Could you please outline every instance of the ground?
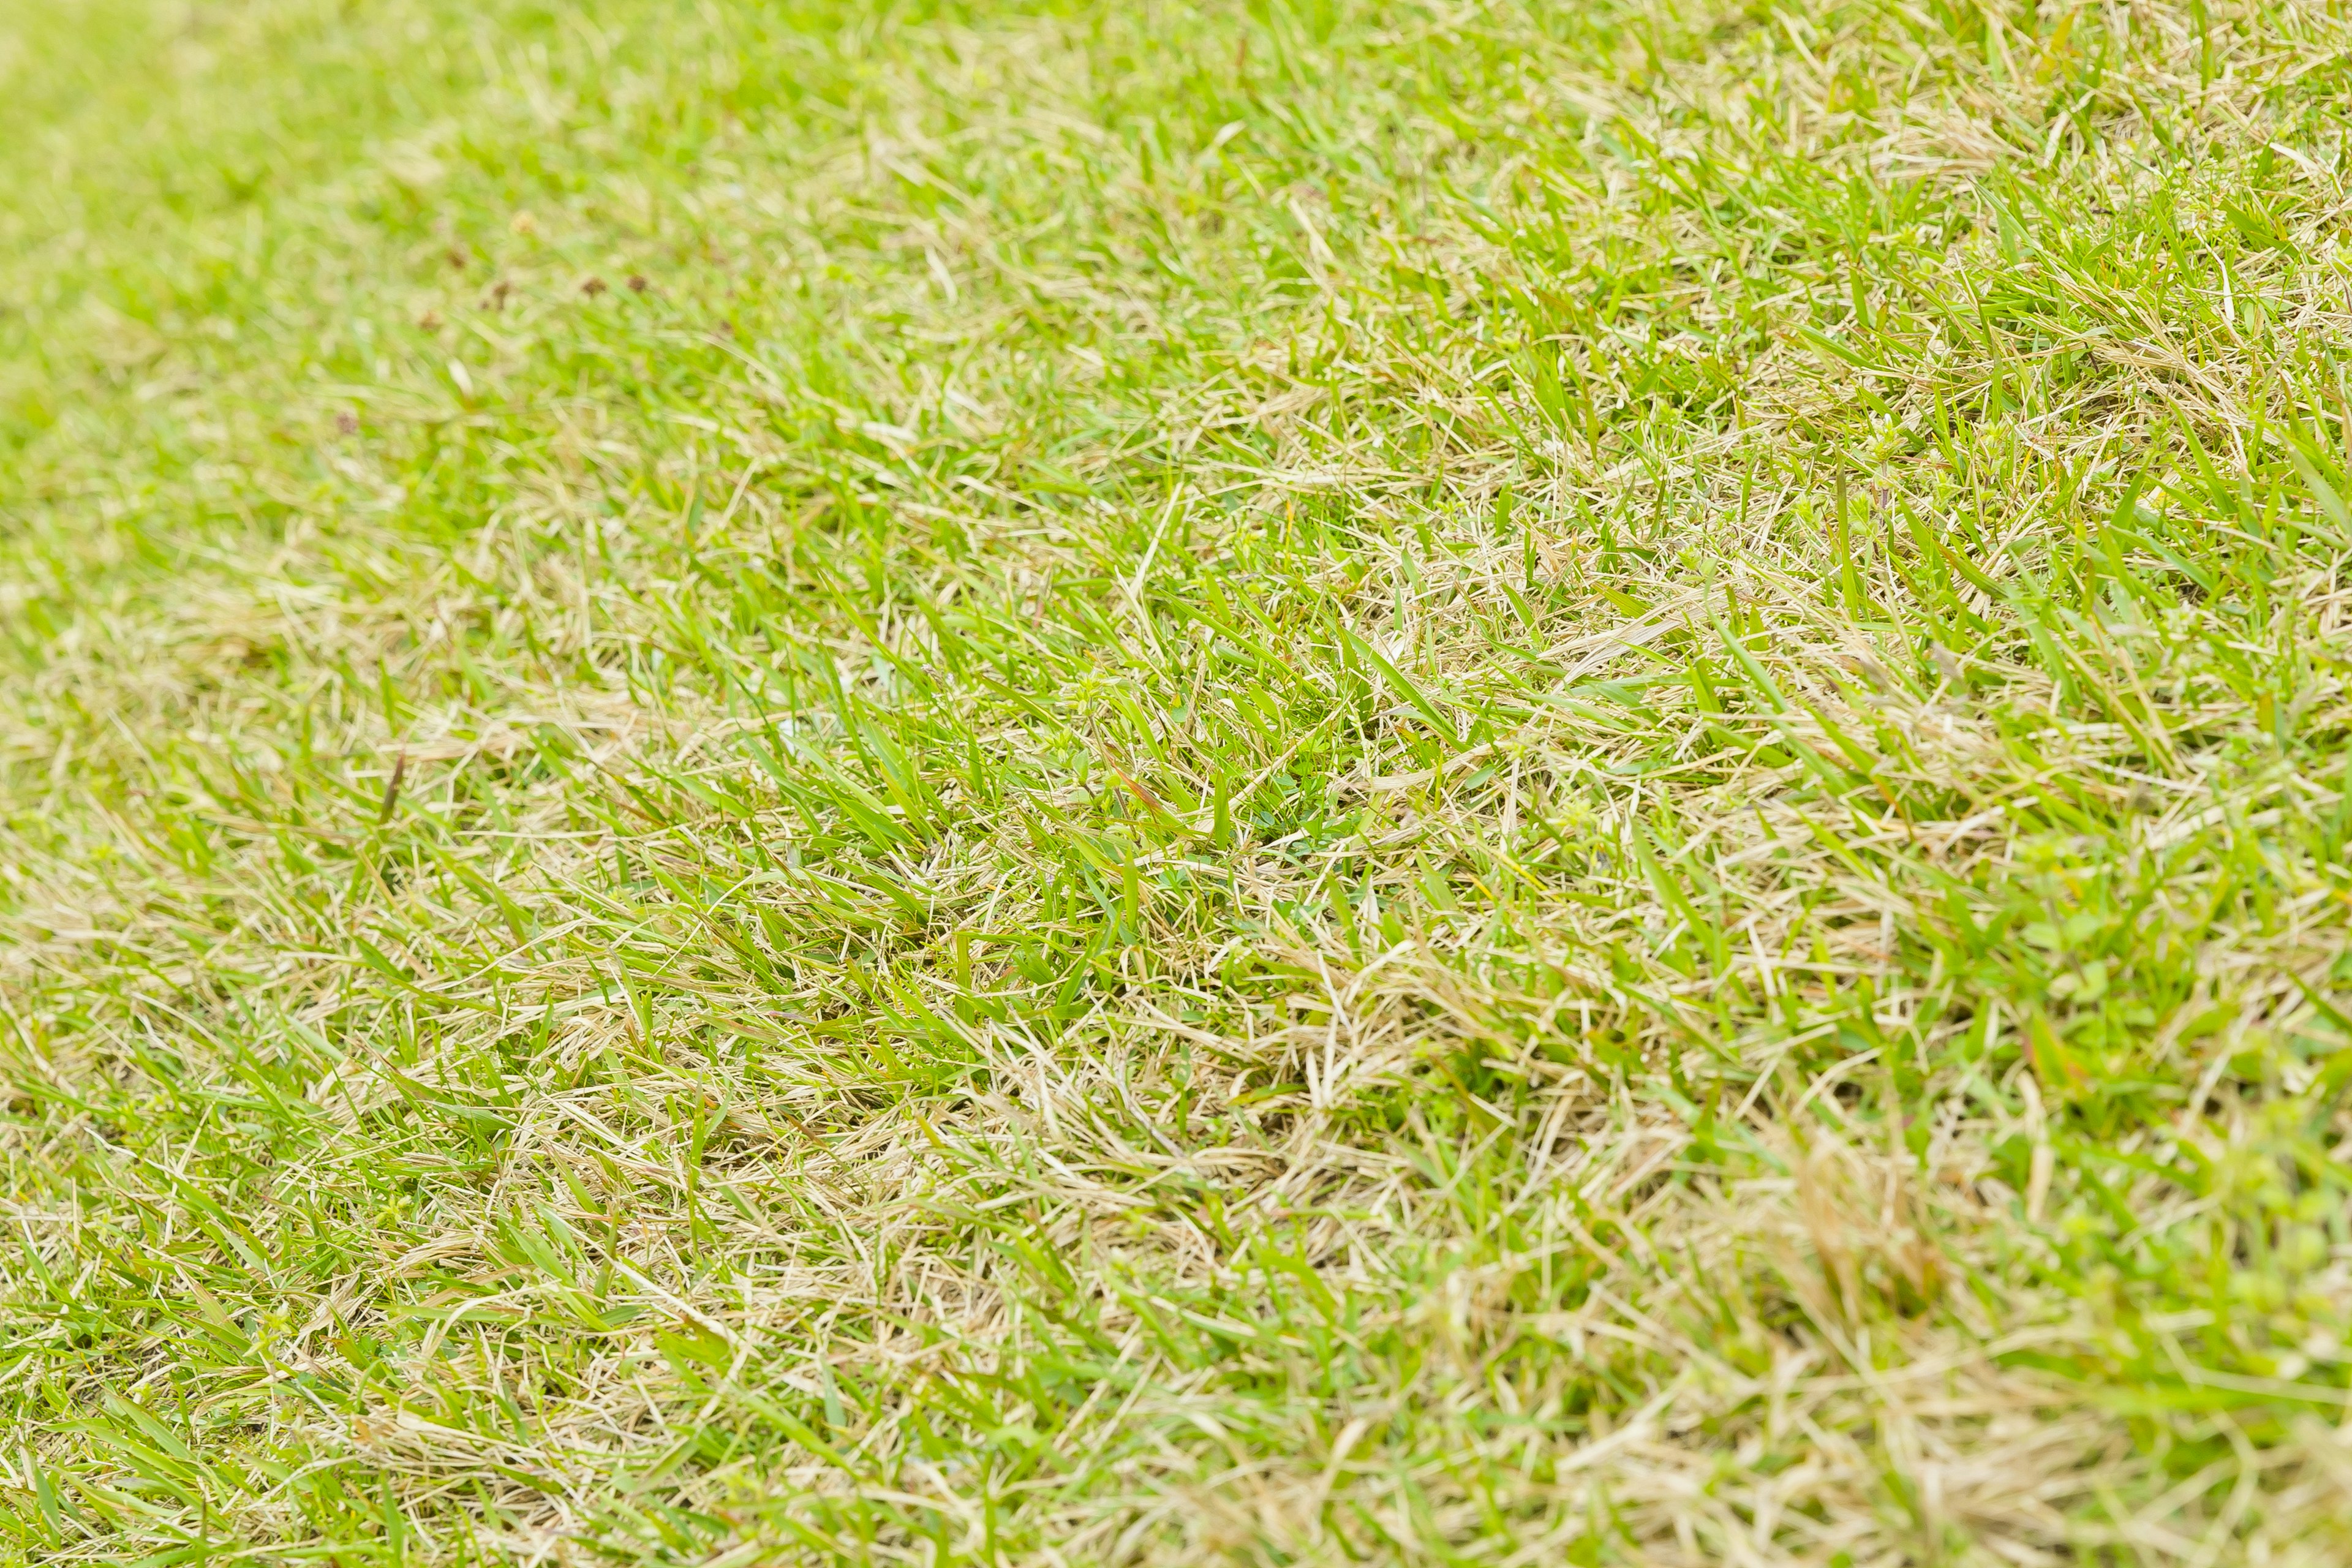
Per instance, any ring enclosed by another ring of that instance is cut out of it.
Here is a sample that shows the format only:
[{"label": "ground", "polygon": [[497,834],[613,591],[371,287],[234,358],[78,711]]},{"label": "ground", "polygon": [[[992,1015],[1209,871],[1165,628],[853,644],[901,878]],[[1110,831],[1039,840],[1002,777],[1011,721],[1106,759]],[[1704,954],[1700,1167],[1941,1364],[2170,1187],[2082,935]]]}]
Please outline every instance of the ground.
[{"label": "ground", "polygon": [[1014,1563],[2319,1564],[2352,1560],[2352,252],[2344,237],[2352,24],[2307,0],[1053,4],[453,0],[21,0],[0,17],[0,1559],[37,1563]]}]

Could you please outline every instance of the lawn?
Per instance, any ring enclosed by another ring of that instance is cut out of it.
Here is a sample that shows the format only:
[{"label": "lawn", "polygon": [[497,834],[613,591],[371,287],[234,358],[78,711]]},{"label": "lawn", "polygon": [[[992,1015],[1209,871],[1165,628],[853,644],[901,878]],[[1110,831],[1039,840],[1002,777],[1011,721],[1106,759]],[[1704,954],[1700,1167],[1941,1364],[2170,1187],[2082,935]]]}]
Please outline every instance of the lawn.
[{"label": "lawn", "polygon": [[1449,0],[960,4],[953,0],[12,0],[0,25],[0,1561],[20,1564],[1597,1563],[2190,1567],[2352,1562],[2352,18],[2315,0]]}]

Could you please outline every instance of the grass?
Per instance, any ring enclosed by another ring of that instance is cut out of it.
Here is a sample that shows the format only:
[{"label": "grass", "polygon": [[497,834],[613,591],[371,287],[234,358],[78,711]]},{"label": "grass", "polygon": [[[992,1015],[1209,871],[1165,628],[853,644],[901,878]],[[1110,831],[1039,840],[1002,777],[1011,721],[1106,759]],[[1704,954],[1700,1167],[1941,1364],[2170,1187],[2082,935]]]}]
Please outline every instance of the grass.
[{"label": "grass", "polygon": [[38,1563],[1318,1563],[2324,1565],[2352,1557],[2352,251],[2344,241],[2352,28],[2336,5],[1600,0],[1118,5],[75,0],[0,17],[0,1558]]}]

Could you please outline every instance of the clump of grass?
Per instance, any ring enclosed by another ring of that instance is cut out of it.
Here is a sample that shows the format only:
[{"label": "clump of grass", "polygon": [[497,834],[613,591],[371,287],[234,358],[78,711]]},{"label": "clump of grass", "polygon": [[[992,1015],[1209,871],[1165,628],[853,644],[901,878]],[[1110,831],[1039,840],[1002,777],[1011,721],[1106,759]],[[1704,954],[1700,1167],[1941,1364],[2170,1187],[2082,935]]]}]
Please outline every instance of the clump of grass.
[{"label": "clump of grass", "polygon": [[13,1562],[2333,1562],[2350,1551],[2347,1171],[2347,480],[2343,22],[2319,5],[1609,5],[705,8],[652,0],[161,7],[119,0],[10,18],[0,47],[0,1139],[11,1249],[0,1265],[0,1530]]}]

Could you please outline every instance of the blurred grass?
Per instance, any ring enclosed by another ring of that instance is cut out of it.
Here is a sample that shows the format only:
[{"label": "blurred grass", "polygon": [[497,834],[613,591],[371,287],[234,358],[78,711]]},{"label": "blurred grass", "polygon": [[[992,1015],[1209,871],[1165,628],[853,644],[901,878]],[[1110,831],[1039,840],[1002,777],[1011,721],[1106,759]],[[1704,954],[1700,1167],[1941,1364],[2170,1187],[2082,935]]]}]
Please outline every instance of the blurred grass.
[{"label": "blurred grass", "polygon": [[0,1137],[11,1247],[0,1267],[0,1526],[12,1561],[2315,1563],[2347,1551],[2347,726],[2345,29],[2325,5],[977,6],[269,3],[15,7],[0,35]]}]

